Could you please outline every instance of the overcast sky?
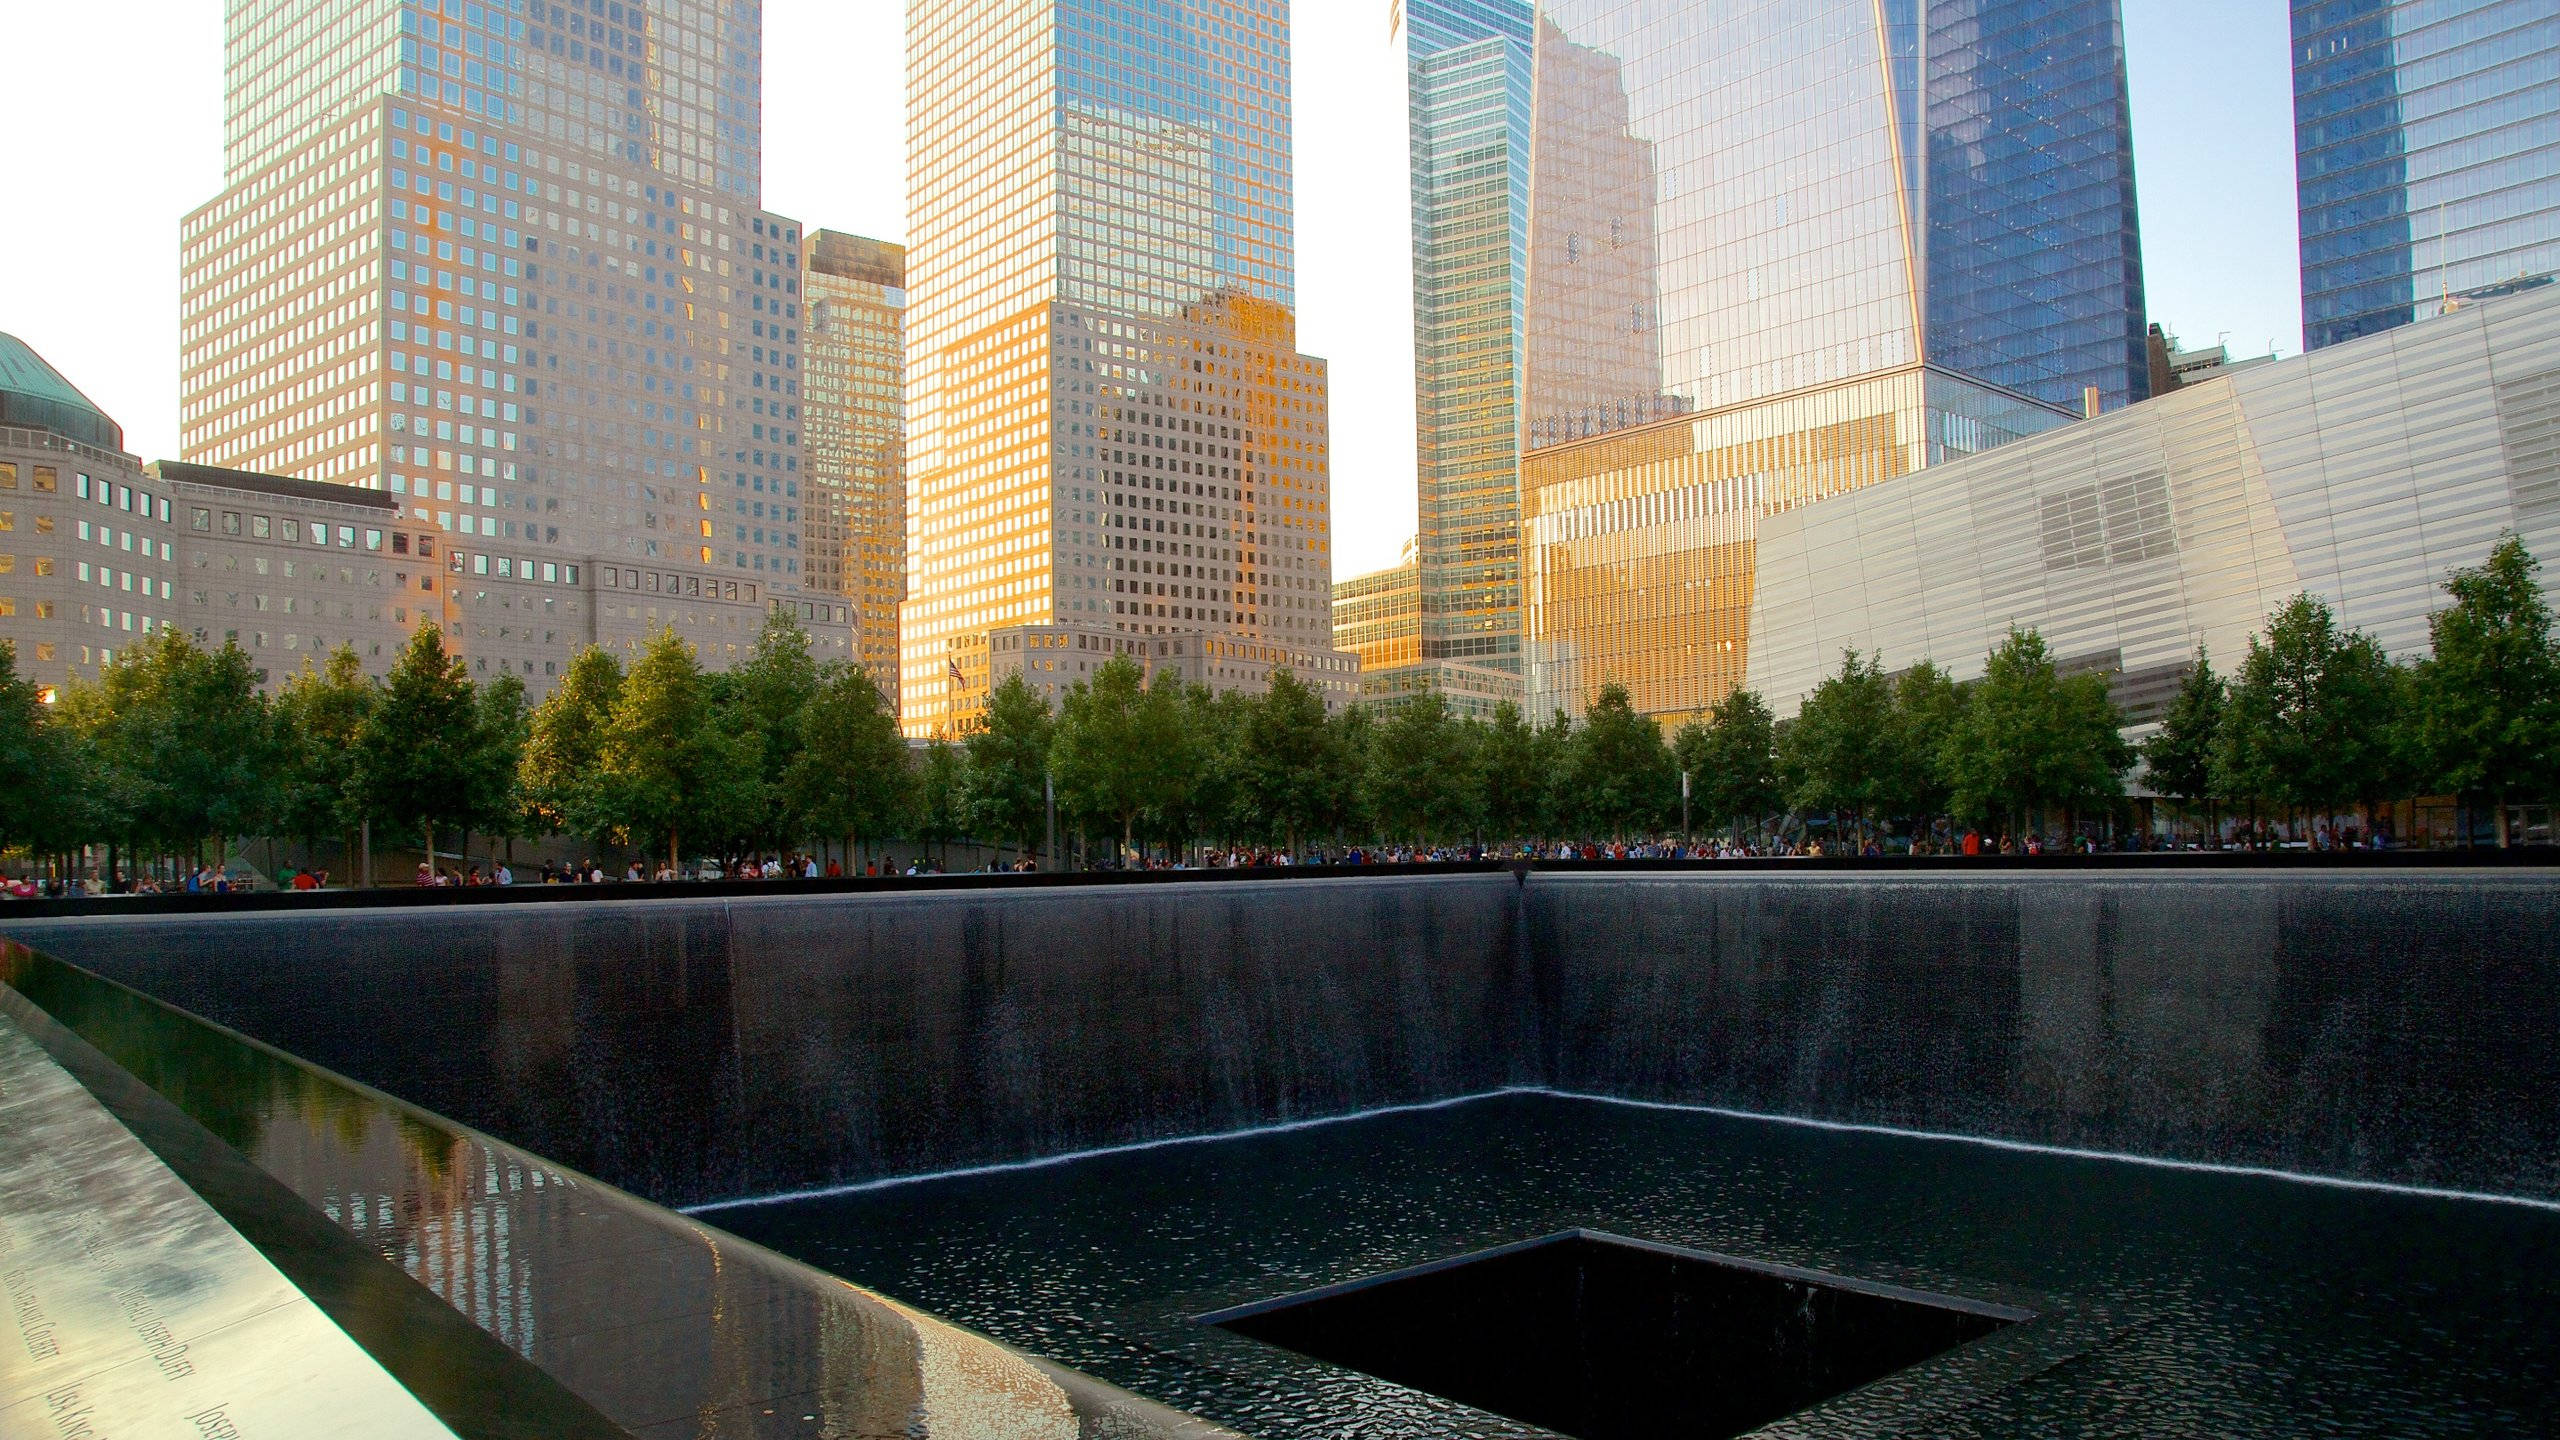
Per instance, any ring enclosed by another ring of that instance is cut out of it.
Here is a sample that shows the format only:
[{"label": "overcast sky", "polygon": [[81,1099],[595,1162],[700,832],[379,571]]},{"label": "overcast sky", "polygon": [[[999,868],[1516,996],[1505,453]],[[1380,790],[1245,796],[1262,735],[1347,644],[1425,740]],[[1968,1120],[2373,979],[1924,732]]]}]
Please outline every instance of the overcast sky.
[{"label": "overcast sky", "polygon": [[[9,58],[11,203],[0,225],[0,328],[30,343],[126,427],[128,447],[150,459],[176,451],[177,224],[220,188],[221,9],[216,0],[119,0],[81,5],[12,5],[0,31]],[[1387,0],[1297,0],[1295,19],[1300,347],[1330,360],[1337,575],[1390,565],[1414,525],[1402,75],[1386,32]],[[2235,350],[2295,352],[2300,336],[2292,195],[2287,14],[2283,0],[2125,0],[2150,313],[2195,345],[2227,333]],[[902,239],[902,4],[897,0],[769,0],[766,9],[766,203],[808,225]]]}]

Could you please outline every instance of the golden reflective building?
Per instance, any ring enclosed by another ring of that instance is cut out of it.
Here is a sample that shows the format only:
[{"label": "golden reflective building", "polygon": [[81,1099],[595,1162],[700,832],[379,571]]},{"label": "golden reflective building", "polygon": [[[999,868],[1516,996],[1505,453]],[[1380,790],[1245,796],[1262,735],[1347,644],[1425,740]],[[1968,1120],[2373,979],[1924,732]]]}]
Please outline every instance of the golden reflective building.
[{"label": "golden reflective building", "polygon": [[1338,673],[1350,663],[1331,649],[1326,367],[1295,349],[1287,6],[1263,0],[1188,0],[1172,8],[1108,0],[916,0],[909,13],[908,593],[900,618],[900,713],[910,735],[958,734],[983,710],[995,649],[1011,656],[1095,643],[1156,658],[1212,656],[1207,682],[1250,689],[1277,666]]},{"label": "golden reflective building", "polygon": [[904,593],[905,494],[904,247],[894,244],[820,229],[810,234],[803,277],[807,499],[802,558],[808,587],[851,602],[856,655],[893,706],[897,698],[897,620]]},{"label": "golden reflective building", "polygon": [[1580,711],[1607,681],[1626,684],[1639,711],[1666,718],[1703,712],[1744,682],[1752,623],[1756,536],[1762,518],[2070,422],[2088,395],[2116,407],[2148,392],[2142,282],[2115,0],[1952,0],[1920,9],[1870,0],[1737,0],[1719,5],[1627,5],[1621,0],[1540,0],[1535,51],[1521,477],[1524,654],[1530,711]]}]

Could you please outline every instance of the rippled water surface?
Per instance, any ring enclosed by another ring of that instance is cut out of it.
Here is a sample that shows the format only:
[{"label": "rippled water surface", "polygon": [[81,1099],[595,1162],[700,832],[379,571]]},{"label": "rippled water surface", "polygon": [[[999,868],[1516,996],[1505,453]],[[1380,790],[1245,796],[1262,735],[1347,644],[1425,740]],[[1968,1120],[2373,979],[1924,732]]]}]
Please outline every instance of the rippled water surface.
[{"label": "rippled water surface", "polygon": [[2560,1430],[2560,1213],[2481,1202],[2439,1200],[1529,1095],[1506,1095],[1448,1108],[717,1213],[714,1223],[1040,1354],[1264,1438],[1540,1433],[1195,1323],[1199,1313],[1577,1226],[1960,1294],[2026,1290],[2099,1306],[2117,1321],[2105,1345],[1928,1423],[1930,1435],[2424,1436],[2537,1434]]}]

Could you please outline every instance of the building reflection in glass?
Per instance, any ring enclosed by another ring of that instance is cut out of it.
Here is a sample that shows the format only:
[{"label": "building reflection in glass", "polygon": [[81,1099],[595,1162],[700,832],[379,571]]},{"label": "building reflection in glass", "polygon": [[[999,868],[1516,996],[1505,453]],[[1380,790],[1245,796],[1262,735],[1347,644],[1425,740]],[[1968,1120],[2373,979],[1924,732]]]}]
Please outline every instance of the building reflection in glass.
[{"label": "building reflection in glass", "polygon": [[2295,0],[2291,8],[2305,347],[2313,349],[2408,323],[2485,292],[2549,281],[2560,268],[2560,11],[2531,0]]},{"label": "building reflection in glass", "polygon": [[2145,397],[2144,314],[2117,6],[2108,0],[1800,0],[1631,5],[1614,0],[1547,0],[1538,11],[1522,476],[1524,646],[1531,711],[1577,710],[1609,679],[1628,684],[1640,710],[1668,718],[1706,710],[1741,682],[1747,660],[1753,540],[1759,515],[2057,426],[2080,413],[2088,390],[2109,407]]},{"label": "building reflection in glass", "polygon": [[1400,8],[1408,72],[1415,330],[1418,501],[1413,652],[1390,660],[1371,643],[1360,644],[1364,695],[1373,698],[1433,687],[1454,695],[1481,692],[1516,697],[1519,670],[1518,435],[1528,236],[1529,134],[1534,26],[1532,0],[1408,0]]}]

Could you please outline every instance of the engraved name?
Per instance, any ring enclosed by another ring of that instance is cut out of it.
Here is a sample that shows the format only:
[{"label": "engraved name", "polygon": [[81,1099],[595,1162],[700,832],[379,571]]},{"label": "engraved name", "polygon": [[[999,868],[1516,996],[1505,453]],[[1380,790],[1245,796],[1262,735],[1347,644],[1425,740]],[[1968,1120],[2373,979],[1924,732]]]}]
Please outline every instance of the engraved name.
[{"label": "engraved name", "polygon": [[20,1266],[0,1273],[0,1289],[5,1289],[9,1299],[12,1316],[20,1331],[27,1351],[35,1361],[51,1360],[60,1354],[54,1324],[44,1311],[25,1270]]}]

